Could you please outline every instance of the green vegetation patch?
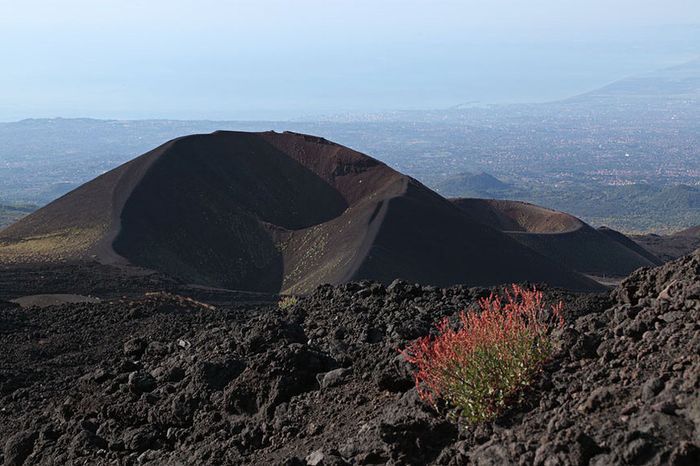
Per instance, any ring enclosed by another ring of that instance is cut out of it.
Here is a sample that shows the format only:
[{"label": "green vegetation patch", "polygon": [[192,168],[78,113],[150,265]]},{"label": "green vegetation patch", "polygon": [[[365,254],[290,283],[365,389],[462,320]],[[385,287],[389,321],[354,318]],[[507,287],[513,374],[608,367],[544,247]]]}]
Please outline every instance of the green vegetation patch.
[{"label": "green vegetation patch", "polygon": [[534,289],[530,290],[513,285],[503,298],[493,295],[480,301],[480,312],[464,312],[459,315],[460,326],[454,329],[447,318],[438,323],[436,337],[426,336],[415,341],[401,352],[404,358],[416,367],[414,375],[417,390],[421,398],[437,409],[439,399],[444,400],[452,410],[451,414],[469,424],[493,419],[517,401],[517,397],[529,385],[553,352],[551,329],[563,325],[562,302],[548,309],[544,304],[542,293]]}]

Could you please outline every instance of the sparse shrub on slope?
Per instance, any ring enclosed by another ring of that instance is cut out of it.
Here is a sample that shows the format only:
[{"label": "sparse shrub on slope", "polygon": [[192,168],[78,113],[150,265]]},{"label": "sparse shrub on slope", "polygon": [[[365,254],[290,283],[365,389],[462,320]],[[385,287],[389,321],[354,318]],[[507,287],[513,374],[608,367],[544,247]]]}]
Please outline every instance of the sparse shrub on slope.
[{"label": "sparse shrub on slope", "polygon": [[460,326],[455,330],[446,317],[437,326],[437,333],[435,337],[428,336],[418,339],[402,351],[404,358],[417,367],[414,376],[417,390],[421,398],[436,407],[438,399],[443,399],[455,410],[460,417],[470,423],[492,419],[502,412],[520,391],[529,385],[536,374],[551,355],[553,348],[550,329],[563,325],[562,303],[549,307],[544,304],[542,292],[512,285],[503,298],[495,295],[479,300],[481,312],[463,312],[459,314]]},{"label": "sparse shrub on slope", "polygon": [[284,310],[289,308],[297,304],[299,300],[296,296],[284,296],[278,303],[278,308]]}]

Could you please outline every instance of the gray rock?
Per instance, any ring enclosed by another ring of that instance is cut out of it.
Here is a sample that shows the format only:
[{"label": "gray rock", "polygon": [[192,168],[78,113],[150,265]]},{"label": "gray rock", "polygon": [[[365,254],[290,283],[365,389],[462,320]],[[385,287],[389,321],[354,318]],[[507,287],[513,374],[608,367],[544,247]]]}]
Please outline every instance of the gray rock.
[{"label": "gray rock", "polygon": [[322,466],[324,462],[325,456],[324,452],[321,450],[316,450],[308,455],[305,459],[307,465],[312,466]]},{"label": "gray rock", "polygon": [[623,458],[627,464],[641,464],[645,462],[654,455],[654,449],[652,444],[645,438],[637,438],[630,441],[624,448],[622,452]]},{"label": "gray rock", "polygon": [[135,428],[127,430],[123,438],[124,444],[129,449],[138,452],[144,451],[150,448],[154,443],[156,439],[156,432],[148,426],[143,428]]},{"label": "gray rock", "polygon": [[22,431],[8,438],[4,446],[4,464],[7,466],[21,466],[32,452],[34,447],[35,442],[38,437],[38,433],[31,431]]},{"label": "gray rock", "polygon": [[512,460],[508,452],[504,446],[497,443],[488,442],[474,450],[470,455],[470,458],[473,464],[480,466],[495,466],[512,463]]},{"label": "gray rock", "polygon": [[123,351],[124,355],[128,357],[139,358],[143,355],[147,347],[146,341],[140,338],[133,338],[125,342],[123,346]]},{"label": "gray rock", "polygon": [[137,393],[150,392],[156,387],[157,383],[156,379],[150,374],[144,371],[136,371],[129,374],[128,381],[128,386],[131,391]]},{"label": "gray rock", "polygon": [[592,391],[589,397],[577,408],[581,412],[589,413],[598,409],[613,398],[613,390],[609,387],[600,387]]},{"label": "gray rock", "polygon": [[643,385],[642,390],[642,398],[645,400],[649,400],[655,396],[662,391],[665,385],[664,381],[660,378],[656,377],[649,380]]},{"label": "gray rock", "polygon": [[340,368],[333,370],[326,373],[321,376],[319,374],[320,380],[320,387],[323,389],[327,388],[341,385],[347,381],[352,374],[352,369],[348,368]]}]

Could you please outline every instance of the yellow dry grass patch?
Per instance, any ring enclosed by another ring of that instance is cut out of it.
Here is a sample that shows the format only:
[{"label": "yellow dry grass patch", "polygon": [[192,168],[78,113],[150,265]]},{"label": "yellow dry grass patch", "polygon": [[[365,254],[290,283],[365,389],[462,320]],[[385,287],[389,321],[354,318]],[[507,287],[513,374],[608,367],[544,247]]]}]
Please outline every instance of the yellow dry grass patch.
[{"label": "yellow dry grass patch", "polygon": [[32,236],[16,240],[0,240],[0,262],[7,263],[24,263],[67,260],[84,254],[103,234],[105,229],[101,225],[83,228],[73,227],[49,233]]}]

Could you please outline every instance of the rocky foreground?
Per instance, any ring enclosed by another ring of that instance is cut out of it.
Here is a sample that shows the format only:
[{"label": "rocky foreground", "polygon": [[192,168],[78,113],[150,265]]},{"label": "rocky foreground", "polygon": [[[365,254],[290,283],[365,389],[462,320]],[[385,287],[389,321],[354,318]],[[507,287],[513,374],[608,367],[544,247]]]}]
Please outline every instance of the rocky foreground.
[{"label": "rocky foreground", "polygon": [[469,307],[490,290],[460,287],[441,289],[396,282],[388,287],[369,282],[324,287],[288,306],[253,303],[214,306],[169,294],[151,294],[142,298],[24,310],[7,303],[0,305],[0,447],[0,460],[9,465],[34,464],[272,464],[301,465],[380,464],[527,464],[558,465],[657,464],[700,465],[700,251],[659,268],[638,270],[609,295],[578,295],[546,290],[549,300],[565,300],[567,326],[555,335],[559,350],[520,405],[492,423],[459,428],[418,400],[407,366],[396,351],[414,338],[426,334],[441,317]]}]

